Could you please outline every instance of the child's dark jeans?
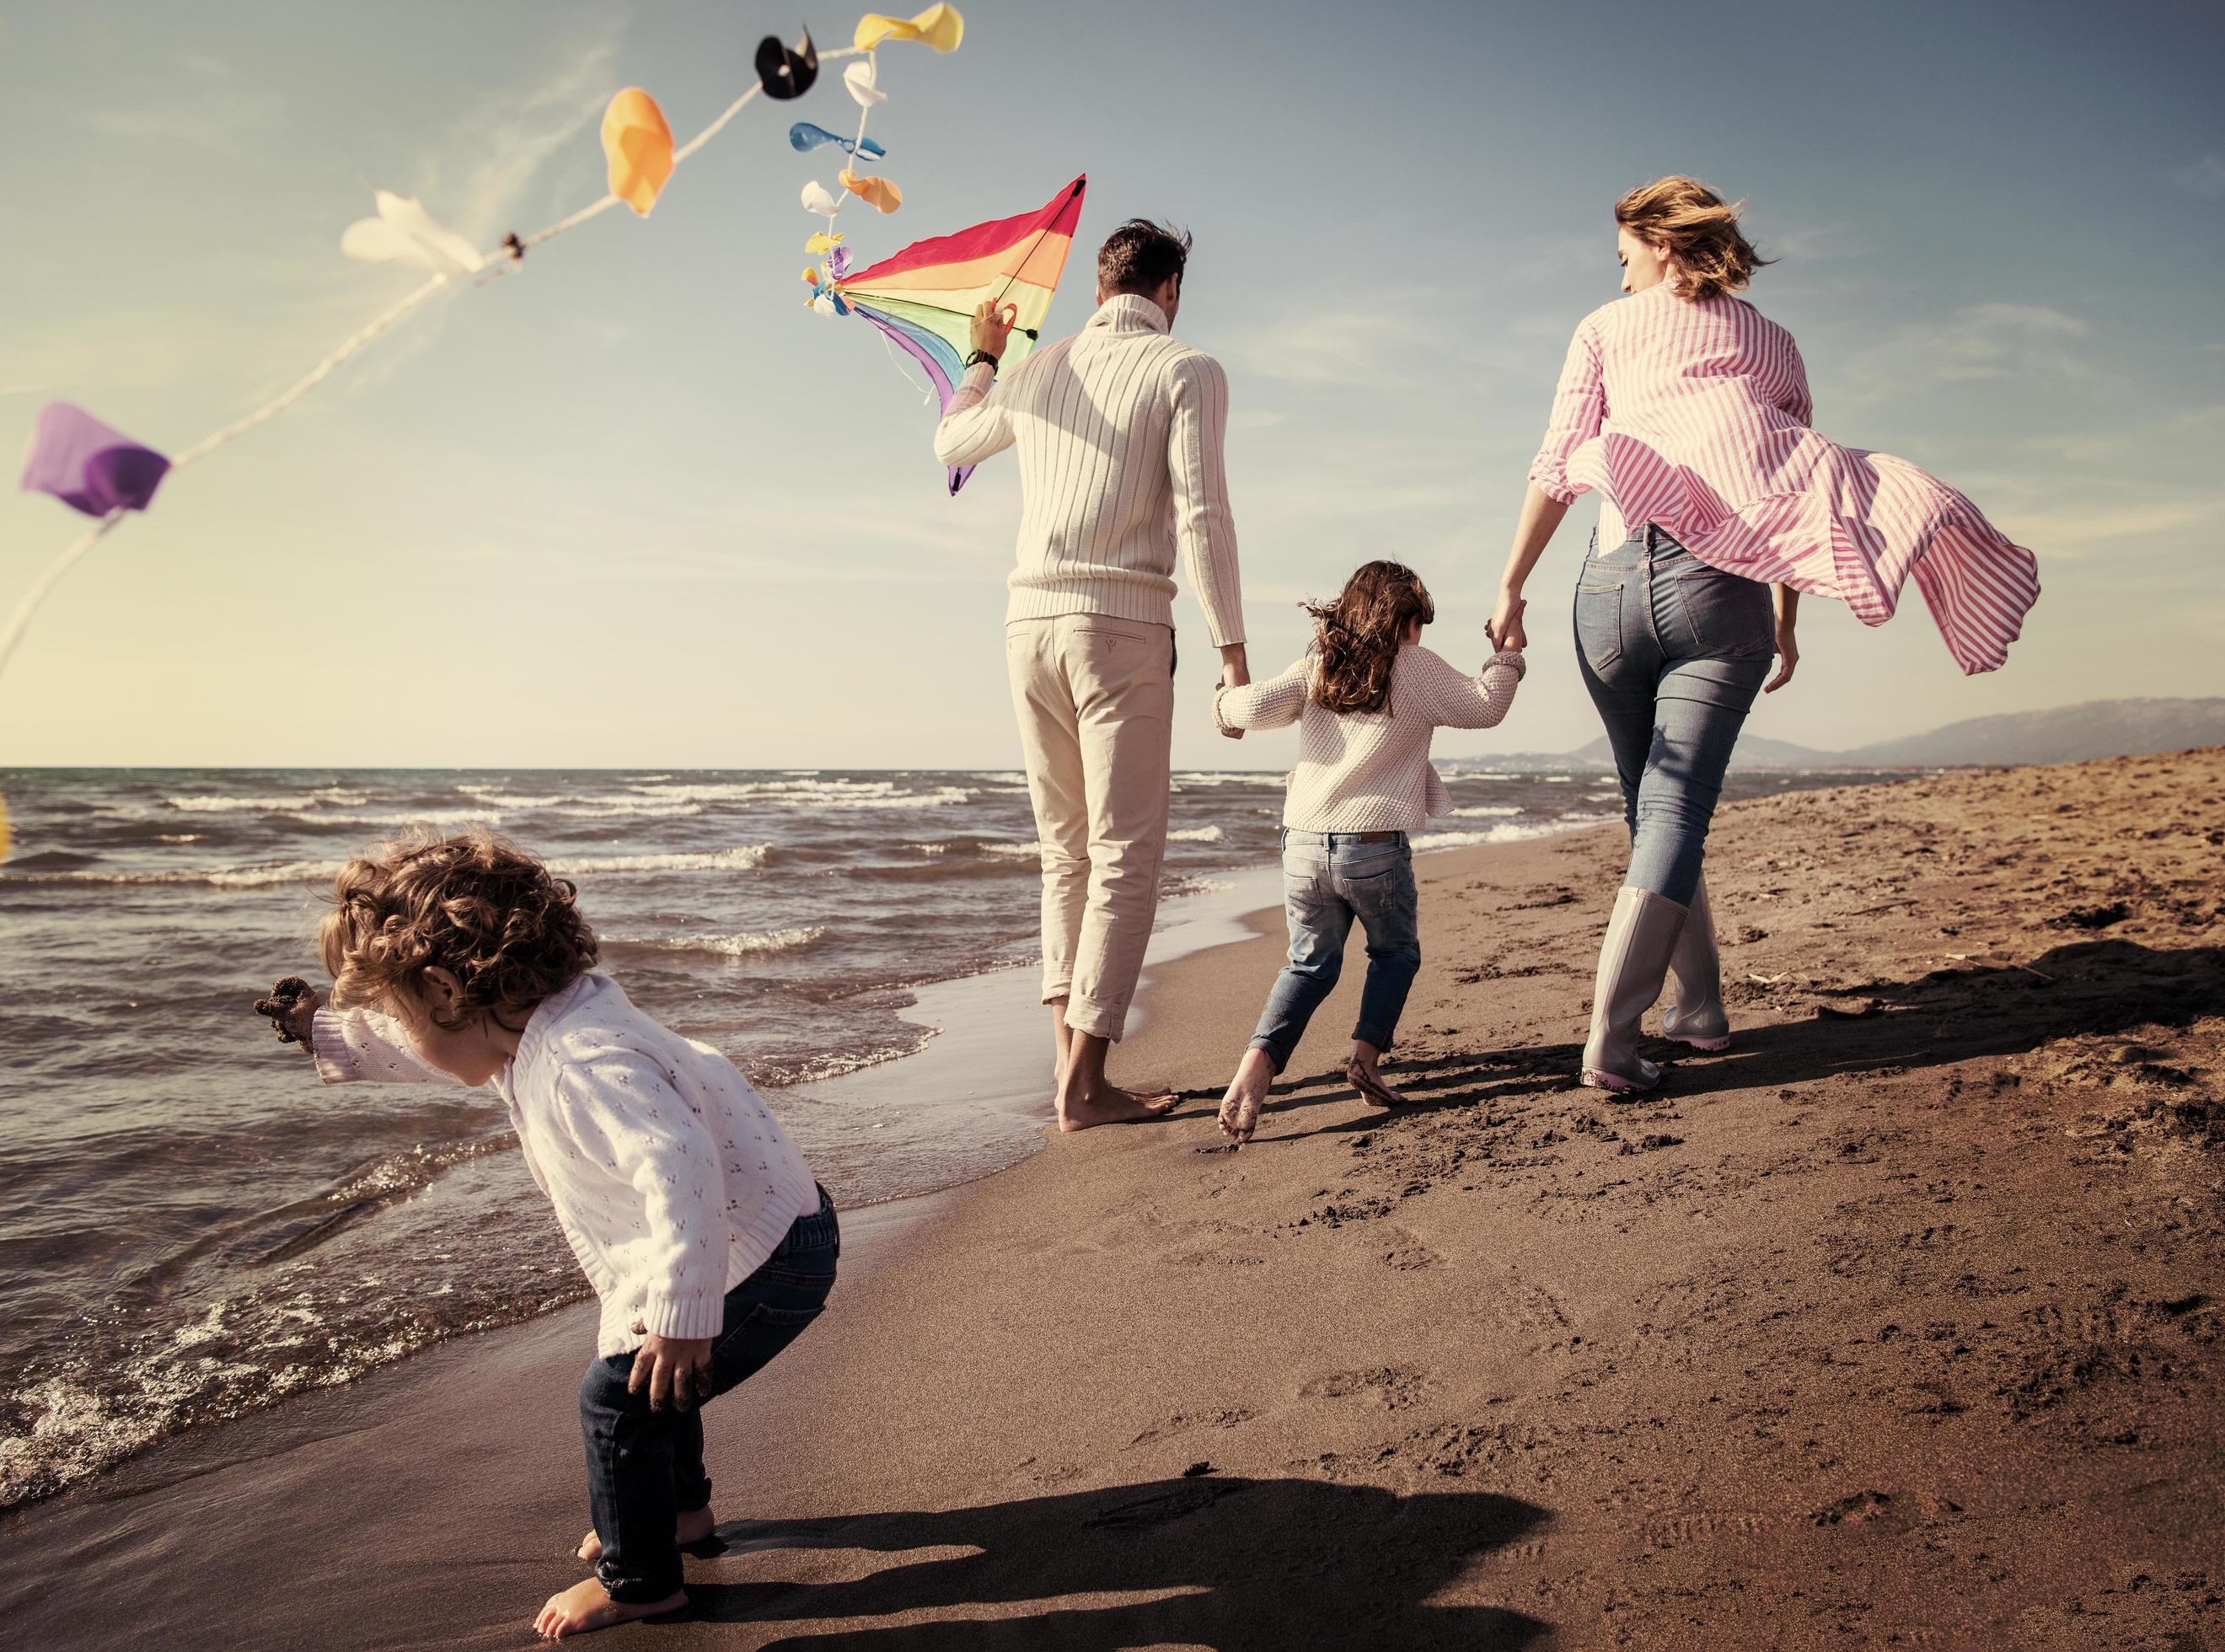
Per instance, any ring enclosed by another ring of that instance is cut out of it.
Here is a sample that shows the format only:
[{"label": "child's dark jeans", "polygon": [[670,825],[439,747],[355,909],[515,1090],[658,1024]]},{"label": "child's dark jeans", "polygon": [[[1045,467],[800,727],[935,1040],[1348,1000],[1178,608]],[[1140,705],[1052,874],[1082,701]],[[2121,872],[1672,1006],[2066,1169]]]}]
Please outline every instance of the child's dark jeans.
[{"label": "child's dark jeans", "polygon": [[1366,931],[1368,967],[1353,1037],[1387,1051],[1420,963],[1417,893],[1407,835],[1403,832],[1318,834],[1286,829],[1283,833],[1284,893],[1290,941],[1289,959],[1275,982],[1250,1046],[1268,1053],[1277,1075],[1285,1068],[1315,1010],[1337,983],[1350,929],[1356,918]]},{"label": "child's dark jeans", "polygon": [[[667,1598],[682,1587],[682,1565],[675,1532],[678,1514],[707,1508],[712,1487],[704,1465],[700,1400],[681,1409],[653,1410],[648,1392],[630,1393],[628,1382],[635,1356],[626,1352],[593,1362],[580,1387],[580,1401],[593,1523],[603,1547],[596,1573],[613,1601],[649,1602]],[[736,1387],[770,1362],[820,1313],[834,1282],[840,1249],[839,1221],[823,1188],[818,1212],[799,1218],[764,1264],[726,1295],[723,1326],[713,1346],[713,1397]]]}]

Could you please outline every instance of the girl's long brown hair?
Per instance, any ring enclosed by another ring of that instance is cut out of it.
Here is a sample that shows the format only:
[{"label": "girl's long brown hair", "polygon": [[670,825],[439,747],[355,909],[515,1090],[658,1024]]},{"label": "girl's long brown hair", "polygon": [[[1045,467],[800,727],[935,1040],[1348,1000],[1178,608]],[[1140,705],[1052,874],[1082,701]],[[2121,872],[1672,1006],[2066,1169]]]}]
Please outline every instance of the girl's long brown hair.
[{"label": "girl's long brown hair", "polygon": [[1375,713],[1387,708],[1393,667],[1407,627],[1417,618],[1424,625],[1434,620],[1434,604],[1420,577],[1404,564],[1376,560],[1357,569],[1334,602],[1304,605],[1315,623],[1315,650],[1316,664],[1311,693],[1315,703],[1334,713]]},{"label": "girl's long brown hair", "polygon": [[1672,175],[1627,192],[1615,203],[1615,220],[1651,246],[1665,249],[1674,257],[1681,276],[1675,291],[1689,302],[1746,288],[1756,269],[1774,261],[1759,257],[1738,225],[1745,203],[1727,204],[1719,194],[1693,178]]}]

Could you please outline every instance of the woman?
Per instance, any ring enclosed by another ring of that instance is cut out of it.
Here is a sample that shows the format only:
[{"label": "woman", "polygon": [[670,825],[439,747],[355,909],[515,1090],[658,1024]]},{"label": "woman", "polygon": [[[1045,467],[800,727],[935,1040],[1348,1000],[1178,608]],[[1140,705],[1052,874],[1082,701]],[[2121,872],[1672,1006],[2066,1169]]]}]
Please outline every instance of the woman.
[{"label": "woman", "polygon": [[1834,445],[1809,428],[1811,399],[1792,337],[1734,294],[1763,263],[1738,227],[1739,210],[1693,179],[1673,175],[1629,193],[1614,207],[1626,299],[1595,310],[1577,327],[1518,521],[1489,634],[1495,648],[1523,647],[1523,584],[1578,492],[1600,490],[1602,518],[1575,594],[1580,663],[1615,757],[1633,848],[1599,960],[1582,1082],[1616,1092],[1652,1089],[1661,1071],[1638,1053],[1640,1020],[1673,970],[1677,994],[1662,1025],[1667,1037],[1707,1050],[1727,1048],[1729,1034],[1702,870],[1705,838],[1736,738],[1758,692],[1784,687],[1798,662],[1794,628],[1801,592],[1841,599],[1868,625],[1890,618],[1904,580],[1913,576],[1956,660],[1967,673],[1999,667],[2038,591],[2034,557],[1994,529],[1965,496],[1900,459]]}]

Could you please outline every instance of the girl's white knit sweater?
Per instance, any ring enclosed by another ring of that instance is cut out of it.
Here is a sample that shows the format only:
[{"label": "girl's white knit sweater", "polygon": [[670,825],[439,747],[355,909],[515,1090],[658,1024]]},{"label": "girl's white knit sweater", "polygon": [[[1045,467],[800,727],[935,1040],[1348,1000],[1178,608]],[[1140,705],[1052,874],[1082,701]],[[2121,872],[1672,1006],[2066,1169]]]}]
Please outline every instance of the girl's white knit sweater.
[{"label": "girl's white knit sweater", "polygon": [[1301,724],[1299,761],[1289,778],[1283,824],[1291,829],[1329,833],[1422,830],[1429,815],[1447,813],[1450,803],[1429,759],[1432,734],[1437,727],[1480,728],[1496,726],[1507,712],[1525,668],[1522,654],[1510,651],[1494,654],[1479,676],[1471,678],[1428,648],[1412,643],[1403,646],[1393,665],[1389,699],[1380,712],[1340,714],[1322,708],[1311,696],[1316,658],[1310,651],[1277,677],[1239,688],[1221,687],[1215,697],[1215,718],[1220,728],[1252,729]]},{"label": "girl's white knit sweater", "polygon": [[[531,1013],[514,1060],[488,1085],[507,1106],[531,1174],[553,1203],[562,1231],[602,1303],[598,1354],[605,1357],[637,1348],[649,1332],[682,1339],[716,1337],[722,1325],[725,1295],[764,1262],[798,1217],[818,1210],[819,1194],[811,1172],[746,1079],[722,1054],[664,1028],[631,1005],[615,981],[589,974],[543,1001]],[[456,1082],[420,1059],[400,1022],[374,1013],[326,1009],[314,1017],[313,1056],[326,1082]]]}]

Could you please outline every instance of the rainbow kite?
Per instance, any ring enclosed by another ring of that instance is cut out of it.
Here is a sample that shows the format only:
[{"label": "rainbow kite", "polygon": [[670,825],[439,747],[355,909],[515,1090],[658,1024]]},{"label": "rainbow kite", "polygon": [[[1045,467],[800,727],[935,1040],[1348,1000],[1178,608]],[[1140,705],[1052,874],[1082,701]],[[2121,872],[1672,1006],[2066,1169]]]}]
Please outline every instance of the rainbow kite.
[{"label": "rainbow kite", "polygon": [[[841,307],[862,315],[925,366],[946,412],[971,350],[971,319],[979,303],[990,299],[1013,312],[1014,328],[1000,365],[1007,372],[1033,348],[1055,291],[1081,210],[1087,177],[1079,177],[1039,211],[918,242],[868,269],[835,279],[827,290]],[[948,490],[954,495],[963,485],[972,467],[951,468]]]}]

